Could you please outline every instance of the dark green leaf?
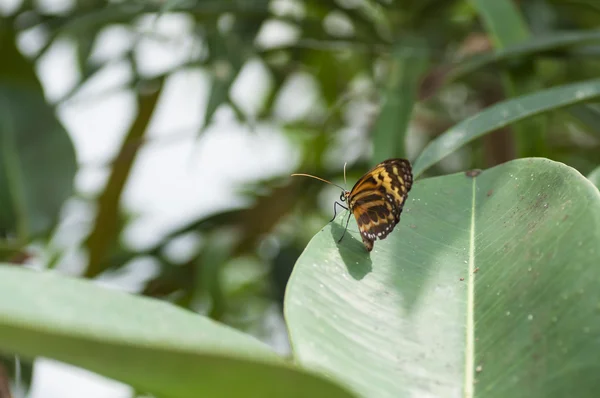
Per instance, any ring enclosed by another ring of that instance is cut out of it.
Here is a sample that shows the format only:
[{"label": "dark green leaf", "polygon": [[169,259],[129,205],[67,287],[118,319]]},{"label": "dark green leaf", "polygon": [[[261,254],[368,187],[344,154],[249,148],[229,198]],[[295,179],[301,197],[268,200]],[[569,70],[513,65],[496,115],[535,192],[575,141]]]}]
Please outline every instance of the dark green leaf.
[{"label": "dark green leaf", "polygon": [[53,227],[64,201],[71,195],[73,180],[76,170],[76,159],[73,145],[66,131],[55,116],[54,111],[46,102],[42,88],[35,74],[34,66],[20,54],[15,45],[14,32],[8,29],[4,21],[0,21],[0,48],[2,52],[2,62],[0,62],[0,242],[8,235],[25,242],[33,236],[47,232]]}]

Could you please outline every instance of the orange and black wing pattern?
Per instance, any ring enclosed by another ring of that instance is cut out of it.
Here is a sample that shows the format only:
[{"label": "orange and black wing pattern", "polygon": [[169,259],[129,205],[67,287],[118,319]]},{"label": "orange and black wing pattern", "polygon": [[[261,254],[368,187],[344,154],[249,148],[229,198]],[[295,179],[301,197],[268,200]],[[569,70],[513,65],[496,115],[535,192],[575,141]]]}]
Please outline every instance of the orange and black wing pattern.
[{"label": "orange and black wing pattern", "polygon": [[348,204],[356,219],[363,242],[368,251],[372,250],[375,239],[384,239],[394,228],[400,220],[400,216],[412,185],[413,179],[411,166],[409,161],[404,159],[389,159],[379,164],[363,176],[354,186],[348,196]]}]

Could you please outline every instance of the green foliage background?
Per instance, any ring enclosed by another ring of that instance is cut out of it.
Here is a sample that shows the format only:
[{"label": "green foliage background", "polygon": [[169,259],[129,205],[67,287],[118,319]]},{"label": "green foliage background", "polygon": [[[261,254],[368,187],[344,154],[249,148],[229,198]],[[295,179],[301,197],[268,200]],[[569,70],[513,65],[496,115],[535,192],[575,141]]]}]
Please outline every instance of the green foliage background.
[{"label": "green foliage background", "polygon": [[[311,0],[301,1],[233,0],[116,2],[90,0],[74,2],[67,10],[55,13],[26,0],[0,19],[0,262],[19,268],[34,254],[30,244],[35,243],[49,253],[46,268],[53,268],[65,253],[56,252],[51,245],[65,200],[73,196],[96,206],[95,222],[83,244],[88,256],[81,277],[91,279],[118,271],[136,259],[149,257],[160,263],[160,273],[136,294],[169,301],[186,309],[197,309],[199,299],[206,317],[263,339],[270,333],[264,324],[266,311],[274,304],[283,312],[284,292],[293,267],[309,241],[331,217],[329,206],[322,208],[317,200],[324,186],[308,179],[291,179],[283,175],[268,181],[258,180],[240,190],[252,201],[247,208],[222,211],[199,219],[192,219],[151,248],[140,252],[122,244],[121,233],[135,215],[124,213],[121,203],[127,182],[167,79],[179,70],[204,70],[212,75],[203,125],[198,128],[198,141],[218,110],[227,106],[243,124],[272,123],[294,144],[300,156],[298,171],[341,181],[342,168],[328,166],[346,161],[340,153],[357,153],[348,165],[348,179],[353,182],[373,164],[388,157],[409,157],[419,178],[439,176],[470,169],[486,169],[518,158],[543,157],[571,166],[598,186],[600,159],[600,69],[600,8],[595,0],[493,0],[345,1]],[[112,167],[104,190],[95,198],[84,197],[72,189],[78,165],[72,143],[55,110],[112,62],[124,61],[134,70],[134,78],[123,86],[137,95],[137,112]],[[138,41],[116,59],[99,62],[89,57],[99,35],[109,27],[119,26],[139,37],[153,37],[153,31],[139,27],[142,17],[160,18],[171,13],[186,17],[205,50],[191,55],[185,64],[151,77],[139,70],[134,56]],[[76,47],[80,80],[74,90],[53,103],[46,99],[35,69],[43,55],[58,41],[65,41]],[[278,119],[274,106],[286,83],[300,74],[310,75],[320,94],[310,113],[292,122]],[[257,61],[267,69],[273,83],[256,114],[247,114],[239,105],[231,89],[245,64]],[[263,25],[275,21],[297,30],[298,38],[289,43],[265,48],[255,41]],[[169,243],[188,234],[202,237],[203,243],[189,260],[176,264],[164,254]],[[17,44],[19,37],[35,29],[43,31],[44,44],[35,55],[24,55]],[[367,122],[359,126],[349,115],[359,108]],[[197,363],[200,368],[211,361],[203,353],[199,359],[175,359]],[[141,376],[126,380],[148,388],[154,386]],[[20,351],[34,356],[44,353],[25,344]],[[73,358],[64,349],[50,354],[67,361]],[[276,251],[267,255],[261,248],[276,240]],[[358,129],[360,137],[348,139],[348,128]],[[101,372],[111,366],[90,364],[90,368]],[[6,352],[7,370],[13,369],[11,354]],[[255,396],[266,396],[278,390],[257,392]],[[19,276],[10,274],[15,287],[19,285]],[[25,362],[25,379],[32,371]],[[315,391],[322,387],[315,378]]]}]

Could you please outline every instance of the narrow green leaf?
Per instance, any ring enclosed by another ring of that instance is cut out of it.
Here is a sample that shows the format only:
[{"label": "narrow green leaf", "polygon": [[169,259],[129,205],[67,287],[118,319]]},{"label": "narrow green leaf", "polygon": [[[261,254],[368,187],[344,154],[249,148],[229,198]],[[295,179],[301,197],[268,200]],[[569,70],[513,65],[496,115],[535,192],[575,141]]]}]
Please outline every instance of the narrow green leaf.
[{"label": "narrow green leaf", "polygon": [[520,159],[480,172],[475,171],[417,181],[411,191],[400,223],[385,240],[377,241],[371,254],[366,251],[353,221],[341,243],[336,243],[344,228],[342,222],[329,224],[314,237],[296,264],[286,292],[285,313],[293,349],[299,363],[320,370],[357,391],[363,397],[399,398],[408,397],[533,397],[560,398],[570,396],[589,398],[597,397],[597,376],[600,371],[600,266],[600,192],[573,168],[545,159]]},{"label": "narrow green leaf", "polygon": [[405,42],[394,51],[390,77],[388,82],[381,112],[374,129],[373,138],[374,152],[373,159],[385,159],[405,156],[405,145],[406,133],[410,122],[413,109],[417,96],[417,91],[420,84],[420,80],[425,72],[428,64],[426,45],[420,41],[410,40],[412,46],[407,46]]},{"label": "narrow green leaf", "polygon": [[588,175],[588,179],[599,189],[600,189],[600,166],[598,167]]},{"label": "narrow green leaf", "polygon": [[48,232],[57,220],[60,209],[67,198],[71,195],[76,168],[76,161],[74,147],[66,131],[57,119],[51,106],[46,103],[43,91],[35,73],[34,65],[21,55],[15,44],[14,31],[10,30],[6,22],[0,21],[0,47],[2,54],[0,65],[0,247],[5,236],[16,238],[22,243],[28,241],[32,236]]},{"label": "narrow green leaf", "polygon": [[600,79],[593,79],[587,81],[554,87],[521,97],[504,101],[494,105],[454,126],[450,129],[428,144],[414,163],[413,171],[416,177],[449,154],[471,141],[488,133],[517,121],[548,111],[600,97]]},{"label": "narrow green leaf", "polygon": [[[476,7],[496,48],[501,49],[509,46],[527,41],[530,37],[529,30],[515,3],[511,0],[473,0]],[[514,129],[517,140],[517,153],[519,157],[540,156],[545,153],[545,131],[544,118],[535,118],[515,125]],[[506,93],[510,97],[515,97],[536,91],[542,87],[535,77],[535,70],[533,62],[522,66],[517,70],[502,74]]]},{"label": "narrow green leaf", "polygon": [[8,266],[0,266],[0,350],[29,357],[42,356],[66,362],[130,384],[138,390],[169,398],[221,397],[304,397],[308,396],[350,398],[350,394],[328,381],[295,368],[285,362],[266,346],[248,335],[167,303],[101,288],[88,281],[75,279],[48,272],[39,272]]}]

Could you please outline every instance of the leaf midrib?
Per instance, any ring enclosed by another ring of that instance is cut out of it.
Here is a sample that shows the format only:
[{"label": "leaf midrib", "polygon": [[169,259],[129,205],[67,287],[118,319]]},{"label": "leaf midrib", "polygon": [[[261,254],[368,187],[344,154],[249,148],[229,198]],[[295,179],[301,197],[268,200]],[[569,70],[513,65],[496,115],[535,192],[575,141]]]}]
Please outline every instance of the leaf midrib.
[{"label": "leaf midrib", "polygon": [[475,349],[474,328],[474,309],[475,255],[475,213],[476,191],[476,177],[472,178],[472,194],[471,217],[469,244],[469,258],[467,266],[467,297],[466,320],[466,329],[465,368],[465,379],[464,394],[465,398],[472,398],[474,395],[474,353]]}]

